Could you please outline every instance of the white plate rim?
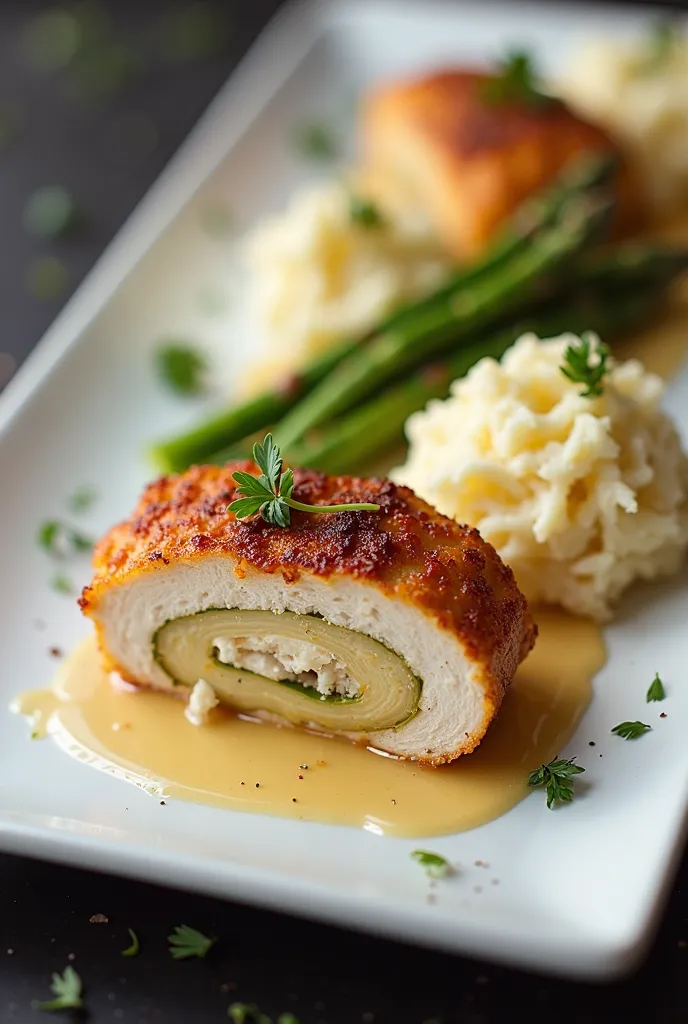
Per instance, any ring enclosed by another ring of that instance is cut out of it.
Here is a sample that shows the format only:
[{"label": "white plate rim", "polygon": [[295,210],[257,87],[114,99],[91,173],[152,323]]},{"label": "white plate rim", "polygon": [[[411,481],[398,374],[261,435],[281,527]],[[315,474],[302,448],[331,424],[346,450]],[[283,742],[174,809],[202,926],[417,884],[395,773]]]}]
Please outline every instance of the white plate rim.
[{"label": "white plate rim", "polygon": [[[0,440],[61,359],[79,342],[86,328],[176,216],[215,169],[272,96],[278,83],[292,72],[329,20],[367,8],[365,0],[293,0],[274,16],[225,83],[199,121],[0,396]],[[271,873],[232,865],[233,878],[208,879],[205,861],[170,851],[165,855],[174,869],[166,883],[217,896],[223,896],[355,928],[362,928],[361,917],[370,907],[356,897],[346,904],[323,888],[315,900],[313,889],[290,881],[289,891]],[[134,878],[160,881],[150,852],[132,845],[112,843],[108,849],[83,834],[69,837],[9,816],[0,819],[0,848],[9,853],[42,857],[59,863],[72,864],[75,852],[83,855],[89,867]],[[639,962],[651,942],[688,832],[688,808],[667,857],[667,869],[657,886],[656,899],[637,934],[614,946],[607,940],[589,946],[588,955],[580,956],[573,968],[562,953],[541,959],[548,939],[519,951],[518,962],[543,969],[588,978],[610,978],[627,972]],[[512,962],[515,958],[492,946],[493,933],[438,916],[436,933],[430,939],[420,926],[425,916],[419,910],[416,942],[451,951]],[[366,919],[365,930],[397,938],[414,924],[414,912],[378,897],[379,923]],[[231,110],[235,130],[222,136],[214,131],[220,119],[224,121]],[[394,0],[389,6],[411,12],[420,0]],[[643,18],[656,14],[656,8],[634,4],[633,14]],[[449,0],[423,0],[424,10],[447,8]],[[536,16],[541,5],[525,2],[523,12]],[[575,5],[575,10],[597,10],[597,4]]]}]

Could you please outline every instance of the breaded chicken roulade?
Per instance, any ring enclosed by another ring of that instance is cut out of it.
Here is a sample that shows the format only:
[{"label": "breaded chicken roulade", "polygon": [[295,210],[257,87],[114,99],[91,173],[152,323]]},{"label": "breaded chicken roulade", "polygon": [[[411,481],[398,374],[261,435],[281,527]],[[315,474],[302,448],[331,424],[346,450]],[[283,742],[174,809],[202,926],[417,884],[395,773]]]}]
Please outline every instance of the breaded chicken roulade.
[{"label": "breaded chicken roulade", "polygon": [[341,736],[423,763],[440,764],[472,751],[481,741],[519,664],[534,643],[535,627],[510,569],[477,533],[438,514],[410,490],[385,480],[330,477],[309,471],[295,470],[294,498],[309,504],[379,502],[379,512],[350,511],[327,515],[294,512],[288,529],[257,519],[240,521],[226,508],[236,495],[233,471],[259,472],[251,462],[192,468],[183,475],[163,478],[147,487],[132,517],[114,528],[96,545],[94,577],[79,601],[85,614],[95,621],[105,667],[132,683],[188,696],[202,679],[219,701],[241,712]]}]

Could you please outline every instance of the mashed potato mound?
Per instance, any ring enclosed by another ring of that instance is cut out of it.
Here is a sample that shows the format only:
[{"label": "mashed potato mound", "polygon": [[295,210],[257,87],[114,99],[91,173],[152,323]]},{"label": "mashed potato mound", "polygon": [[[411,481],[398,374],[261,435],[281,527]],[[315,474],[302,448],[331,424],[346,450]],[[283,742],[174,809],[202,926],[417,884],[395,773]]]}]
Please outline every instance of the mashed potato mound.
[{"label": "mashed potato mound", "polygon": [[648,196],[659,211],[669,211],[676,205],[688,202],[688,35],[676,29],[664,53],[653,55],[652,35],[634,40],[616,39],[591,39],[575,51],[568,72],[552,86],[575,110],[604,126],[625,143],[647,186]]},{"label": "mashed potato mound", "polygon": [[353,222],[351,215],[351,191],[343,181],[314,184],[295,194],[285,211],[258,224],[247,238],[244,249],[249,272],[248,307],[253,320],[258,324],[264,343],[262,357],[250,367],[242,384],[247,392],[274,381],[276,374],[293,371],[342,337],[363,335],[397,304],[432,291],[448,274],[449,263],[427,222],[412,215],[408,210],[383,208],[383,225],[368,227]]},{"label": "mashed potato mound", "polygon": [[518,581],[531,600],[558,603],[573,612],[600,620],[609,619],[611,603],[636,579],[650,579],[677,571],[688,544],[688,461],[672,422],[659,408],[664,386],[636,360],[611,365],[602,397],[582,398],[582,385],[572,383],[560,372],[566,349],[576,338],[570,335],[546,341],[525,334],[505,355],[501,363],[486,358],[452,386],[451,397],[411,416],[406,427],[410,448],[406,464],[391,474],[445,514],[476,527],[513,569]]}]

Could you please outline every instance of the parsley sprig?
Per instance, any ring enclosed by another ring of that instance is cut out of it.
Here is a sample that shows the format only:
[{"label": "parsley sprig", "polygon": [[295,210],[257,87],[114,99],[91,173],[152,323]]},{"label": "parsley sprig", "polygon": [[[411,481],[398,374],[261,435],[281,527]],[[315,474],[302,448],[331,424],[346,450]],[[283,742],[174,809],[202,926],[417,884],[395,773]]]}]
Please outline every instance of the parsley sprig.
[{"label": "parsley sprig", "polygon": [[336,513],[346,511],[379,511],[380,505],[372,503],[351,503],[331,505],[311,505],[302,503],[292,498],[294,481],[292,469],[282,472],[283,461],[278,447],[273,441],[272,435],[268,433],[262,443],[255,443],[253,450],[253,458],[262,473],[258,477],[242,471],[234,471],[233,478],[238,485],[237,492],[240,496],[227,507],[240,520],[259,513],[265,521],[273,525],[286,528],[290,526],[290,508],[311,513]]},{"label": "parsley sprig", "polygon": [[443,878],[452,873],[452,868],[450,863],[445,858],[438,854],[428,851],[419,849],[412,852],[411,856],[425,871],[428,876],[434,879],[438,879]]},{"label": "parsley sprig", "polygon": [[636,739],[652,729],[650,725],[637,721],[625,721],[611,729],[611,733],[627,740]]},{"label": "parsley sprig", "polygon": [[173,933],[167,938],[170,945],[170,953],[173,959],[178,960],[194,957],[203,959],[212,947],[217,942],[217,938],[210,938],[187,925],[180,925],[175,927]]},{"label": "parsley sprig", "polygon": [[56,998],[52,1000],[36,1003],[36,1008],[43,1011],[58,1011],[66,1009],[83,1009],[82,988],[82,982],[80,977],[73,967],[68,965],[65,969],[63,974],[55,973],[52,976],[51,990]]},{"label": "parsley sprig", "polygon": [[576,343],[567,347],[564,356],[564,363],[561,367],[561,372],[570,380],[575,383],[580,383],[584,385],[584,390],[580,392],[581,397],[598,397],[604,393],[603,379],[609,371],[607,360],[609,356],[609,351],[607,347],[599,343],[594,343],[594,336],[586,332]]},{"label": "parsley sprig", "polygon": [[546,786],[547,807],[551,809],[553,804],[571,802],[573,798],[573,777],[585,771],[582,766],[575,764],[575,758],[569,759],[555,759],[537,769],[530,774],[527,781],[528,786],[533,787]]},{"label": "parsley sprig", "polygon": [[480,93],[483,100],[492,105],[499,105],[507,103],[519,103],[532,107],[541,107],[555,103],[554,98],[540,91],[532,58],[527,52],[515,51],[506,55],[500,63],[495,74],[480,83]]},{"label": "parsley sprig", "polygon": [[647,691],[646,696],[646,703],[664,701],[666,694],[663,683],[658,674],[656,673],[653,681]]}]

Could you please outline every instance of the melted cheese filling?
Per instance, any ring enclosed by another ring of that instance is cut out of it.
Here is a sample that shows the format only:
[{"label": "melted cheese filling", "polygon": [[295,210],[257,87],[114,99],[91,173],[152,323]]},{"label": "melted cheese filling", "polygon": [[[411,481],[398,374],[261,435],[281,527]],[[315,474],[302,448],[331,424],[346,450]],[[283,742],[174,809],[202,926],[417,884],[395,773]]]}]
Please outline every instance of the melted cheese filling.
[{"label": "melted cheese filling", "polygon": [[273,634],[261,636],[230,637],[218,637],[213,640],[213,647],[220,662],[239,668],[244,668],[275,681],[291,681],[313,688],[324,696],[339,695],[354,698],[360,691],[359,683],[348,675],[346,667],[323,647],[305,641]]}]

